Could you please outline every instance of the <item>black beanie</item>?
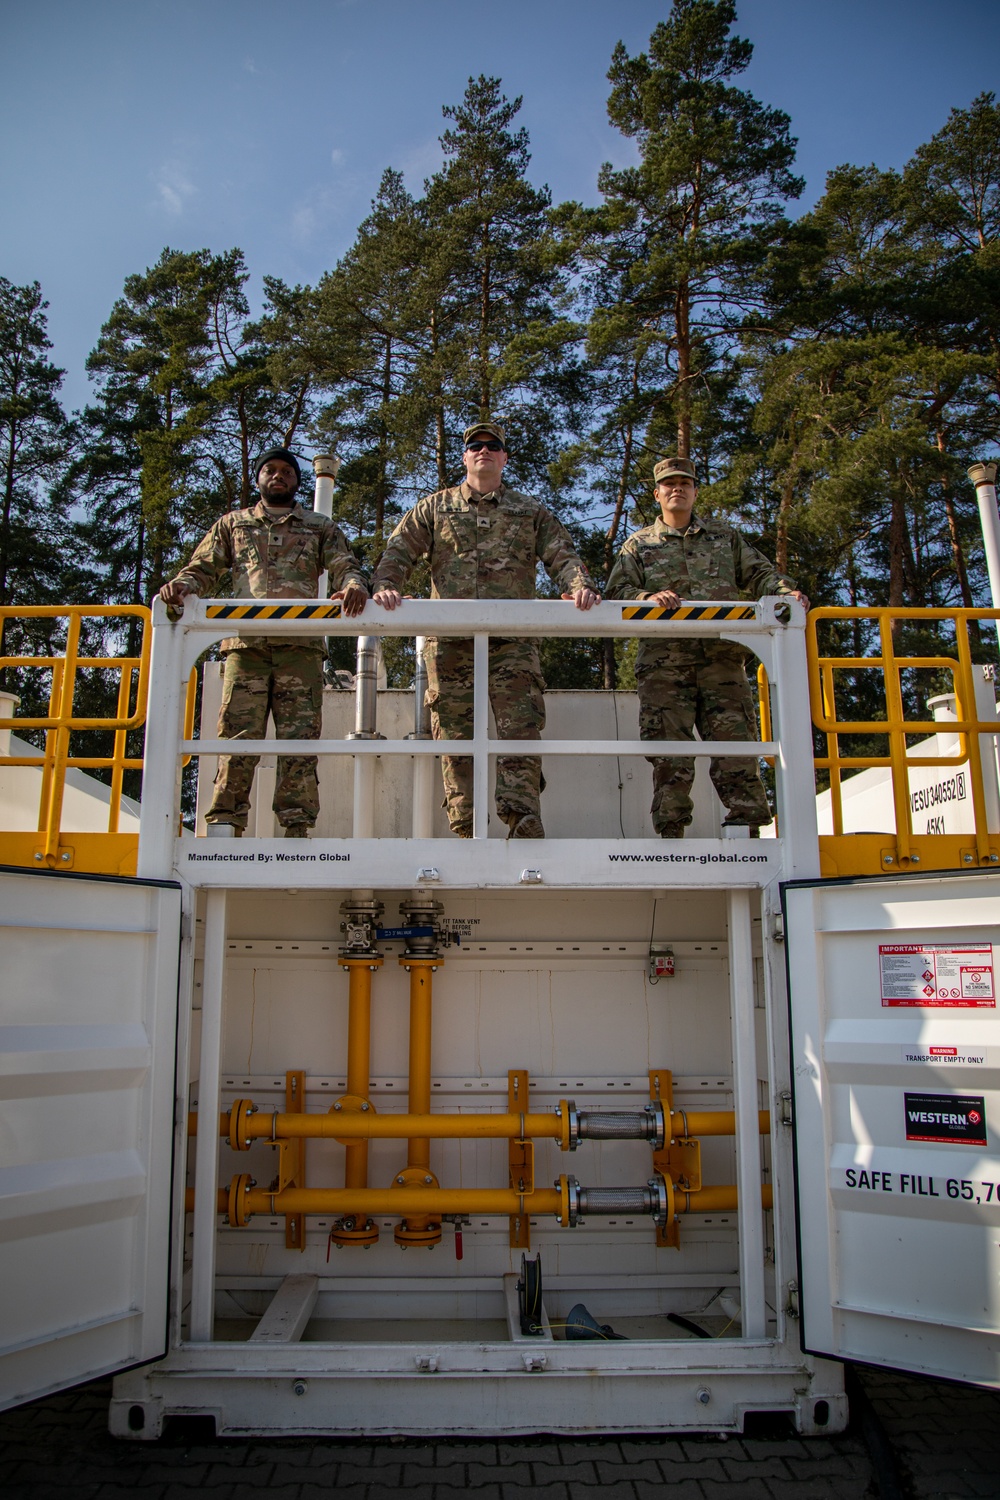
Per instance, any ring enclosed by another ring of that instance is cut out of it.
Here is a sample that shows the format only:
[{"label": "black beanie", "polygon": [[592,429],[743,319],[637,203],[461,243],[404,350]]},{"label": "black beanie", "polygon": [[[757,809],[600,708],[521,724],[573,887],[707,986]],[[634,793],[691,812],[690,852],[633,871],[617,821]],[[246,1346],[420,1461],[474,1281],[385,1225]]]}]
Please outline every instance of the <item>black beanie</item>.
[{"label": "black beanie", "polygon": [[278,446],[267,450],[257,460],[255,471],[255,481],[259,479],[260,471],[265,464],[272,460],[282,460],[294,468],[298,482],[301,483],[301,472],[298,460],[291,451],[283,447]]}]

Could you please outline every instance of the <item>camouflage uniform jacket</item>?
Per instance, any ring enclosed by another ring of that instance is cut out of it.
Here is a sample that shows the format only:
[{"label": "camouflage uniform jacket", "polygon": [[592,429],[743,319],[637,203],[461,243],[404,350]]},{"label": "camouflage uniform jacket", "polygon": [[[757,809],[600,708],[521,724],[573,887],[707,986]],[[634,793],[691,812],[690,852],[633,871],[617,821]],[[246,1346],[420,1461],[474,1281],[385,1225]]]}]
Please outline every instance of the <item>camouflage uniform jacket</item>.
[{"label": "camouflage uniform jacket", "polygon": [[536,564],[539,559],[563,594],[583,587],[594,587],[565,527],[546,507],[532,497],[502,486],[490,496],[479,497],[464,484],[427,496],[402,518],[390,537],[371,587],[400,590],[415,564],[424,556],[430,559],[433,598],[476,599],[526,599],[535,597]]},{"label": "camouflage uniform jacket", "polygon": [[[655,523],[632,534],[626,541],[608,580],[606,597],[640,601],[666,589],[683,599],[691,601],[730,600],[748,595],[756,599],[769,594],[784,594],[797,588],[793,580],[785,576],[736,529],[717,521],[701,521],[694,513],[685,531],[677,530],[658,518]],[[639,652],[639,665],[652,665],[654,659],[663,659],[672,648],[668,643],[645,638]],[[744,649],[734,646],[729,649],[744,657]]]},{"label": "camouflage uniform jacket", "polygon": [[[199,543],[187,565],[175,577],[201,596],[212,596],[225,572],[231,573],[233,598],[304,599],[315,598],[320,572],[328,570],[330,592],[336,592],[352,580],[367,587],[367,579],[335,522],[295,504],[288,513],[280,515],[261,500],[251,509],[233,510],[222,516]],[[325,638],[275,637],[273,643],[292,644],[321,652],[325,650]],[[223,640],[220,648],[225,651],[264,644],[269,638],[245,636]]]}]

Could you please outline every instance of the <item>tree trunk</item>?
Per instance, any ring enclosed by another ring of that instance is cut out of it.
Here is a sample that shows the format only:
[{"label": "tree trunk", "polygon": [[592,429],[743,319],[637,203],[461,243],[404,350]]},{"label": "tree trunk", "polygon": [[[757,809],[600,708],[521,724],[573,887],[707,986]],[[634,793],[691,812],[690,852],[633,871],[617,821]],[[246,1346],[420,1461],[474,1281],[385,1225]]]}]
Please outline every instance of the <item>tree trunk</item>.
[{"label": "tree trunk", "polygon": [[[942,469],[941,480],[953,562],[964,608],[974,608],[974,601],[969,582],[966,563],[957,521],[957,516],[946,473]],[[981,648],[980,622],[976,620],[969,620],[970,639],[975,648]],[[943,457],[946,453],[945,436],[940,429],[936,434],[936,446]]]},{"label": "tree trunk", "polygon": [[0,605],[6,605],[8,601],[8,578],[10,547],[10,518],[13,500],[16,445],[16,421],[12,411],[10,422],[8,450],[5,461],[4,488],[2,514],[0,521]]},{"label": "tree trunk", "polygon": [[298,393],[291,417],[282,438],[282,446],[290,447],[301,420],[306,396],[309,388],[310,378],[306,376]]},{"label": "tree trunk", "polygon": [[[442,390],[439,383],[435,390],[435,456],[438,485],[439,490],[446,488],[448,482],[445,416]],[[432,353],[436,369],[436,357],[439,349],[438,326],[438,314],[436,306],[431,312],[430,332]]]},{"label": "tree trunk", "polygon": [[675,325],[677,349],[677,429],[678,457],[689,458],[691,447],[691,394],[690,389],[691,367],[690,313],[689,287],[685,280],[678,290],[675,305]]},{"label": "tree trunk", "polygon": [[480,362],[479,381],[480,421],[491,418],[491,401],[492,385],[490,369],[491,278],[491,258],[489,253],[490,241],[489,226],[485,225],[483,235],[484,261],[481,278],[480,331],[480,343],[479,358]]},{"label": "tree trunk", "polygon": [[241,508],[246,508],[250,505],[251,485],[249,445],[249,427],[246,411],[245,391],[241,389],[238,394],[237,407],[240,431],[241,471],[239,493],[239,504]]},{"label": "tree trunk", "polygon": [[782,573],[788,574],[788,527],[794,492],[796,470],[794,466],[797,456],[796,452],[792,457],[781,494],[776,523],[776,553],[775,558],[777,570]]},{"label": "tree trunk", "polygon": [[614,638],[605,638],[600,642],[602,662],[602,685],[605,690],[613,691],[617,690],[617,664]]},{"label": "tree trunk", "polygon": [[[904,556],[907,545],[907,530],[905,508],[898,477],[892,486],[889,538],[889,608],[898,608],[904,605],[905,562]],[[901,623],[900,619],[894,619],[890,625],[894,642],[898,640]]]},{"label": "tree trunk", "polygon": [[630,420],[625,427],[623,435],[623,453],[613,515],[604,539],[604,557],[606,573],[609,576],[616,557],[616,541],[628,494],[628,479],[631,467],[634,438],[633,424]]},{"label": "tree trunk", "polygon": [[[634,439],[633,423],[629,420],[624,428],[622,460],[613,514],[604,538],[604,555],[605,577],[609,577],[615,562],[617,537],[628,496],[628,479],[631,467]],[[614,638],[606,638],[601,641],[603,688],[614,691],[617,687],[617,664]],[[636,376],[633,370],[633,388],[636,383]]]},{"label": "tree trunk", "polygon": [[380,418],[378,478],[375,490],[374,542],[375,555],[381,557],[384,541],[385,506],[388,492],[387,470],[388,466],[388,437],[386,423],[386,414],[391,400],[392,356],[392,337],[386,337],[385,343],[382,378],[382,412]]}]

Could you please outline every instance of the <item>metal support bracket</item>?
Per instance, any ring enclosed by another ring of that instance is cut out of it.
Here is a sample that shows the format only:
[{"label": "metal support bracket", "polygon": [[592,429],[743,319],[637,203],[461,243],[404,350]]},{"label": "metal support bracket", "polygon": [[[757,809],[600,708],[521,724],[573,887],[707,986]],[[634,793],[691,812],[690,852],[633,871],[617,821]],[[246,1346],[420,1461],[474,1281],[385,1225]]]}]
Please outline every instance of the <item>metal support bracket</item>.
[{"label": "metal support bracket", "polygon": [[[534,1192],[534,1148],[532,1142],[522,1139],[511,1139],[508,1144],[509,1178],[511,1188],[523,1193]],[[508,1071],[508,1113],[527,1114],[530,1081],[528,1069],[517,1069]],[[526,1210],[509,1218],[509,1244],[511,1248],[530,1249],[530,1212]]]},{"label": "metal support bracket", "polygon": [[[663,1146],[652,1150],[653,1170],[670,1181],[674,1175],[674,1159],[671,1153],[676,1145],[696,1145],[698,1152],[696,1165],[700,1187],[700,1147],[697,1142],[675,1142],[671,1140],[669,1124],[673,1109],[672,1071],[668,1069],[650,1069],[649,1076],[650,1101],[661,1103],[668,1125]],[[680,1218],[675,1214],[669,1216],[665,1226],[657,1225],[654,1231],[657,1248],[680,1248]]]},{"label": "metal support bracket", "polygon": [[[305,1151],[306,1143],[304,1139],[278,1142],[279,1156],[278,1181],[280,1191],[287,1187],[305,1188]],[[286,1075],[286,1092],[285,1113],[297,1113],[305,1111],[305,1071],[288,1071]],[[304,1215],[285,1215],[285,1244],[287,1249],[304,1251],[306,1242]]]}]

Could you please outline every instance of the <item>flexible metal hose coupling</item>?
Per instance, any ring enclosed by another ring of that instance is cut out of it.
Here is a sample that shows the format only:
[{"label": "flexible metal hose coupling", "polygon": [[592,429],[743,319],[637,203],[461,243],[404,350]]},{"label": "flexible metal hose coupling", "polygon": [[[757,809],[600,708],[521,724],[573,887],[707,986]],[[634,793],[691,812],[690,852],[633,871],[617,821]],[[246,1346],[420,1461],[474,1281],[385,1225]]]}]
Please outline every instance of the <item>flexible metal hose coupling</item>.
[{"label": "flexible metal hose coupling", "polygon": [[573,1177],[567,1177],[569,1227],[575,1227],[588,1215],[598,1216],[627,1215],[649,1215],[659,1227],[666,1227],[670,1207],[668,1187],[663,1175],[657,1174],[649,1180],[645,1186],[627,1187],[584,1187]]},{"label": "flexible metal hose coupling", "polygon": [[667,1120],[662,1103],[657,1100],[645,1106],[643,1112],[609,1111],[578,1111],[574,1101],[568,1102],[569,1150],[575,1150],[582,1139],[615,1140],[640,1139],[650,1141],[657,1150],[665,1145]]}]

